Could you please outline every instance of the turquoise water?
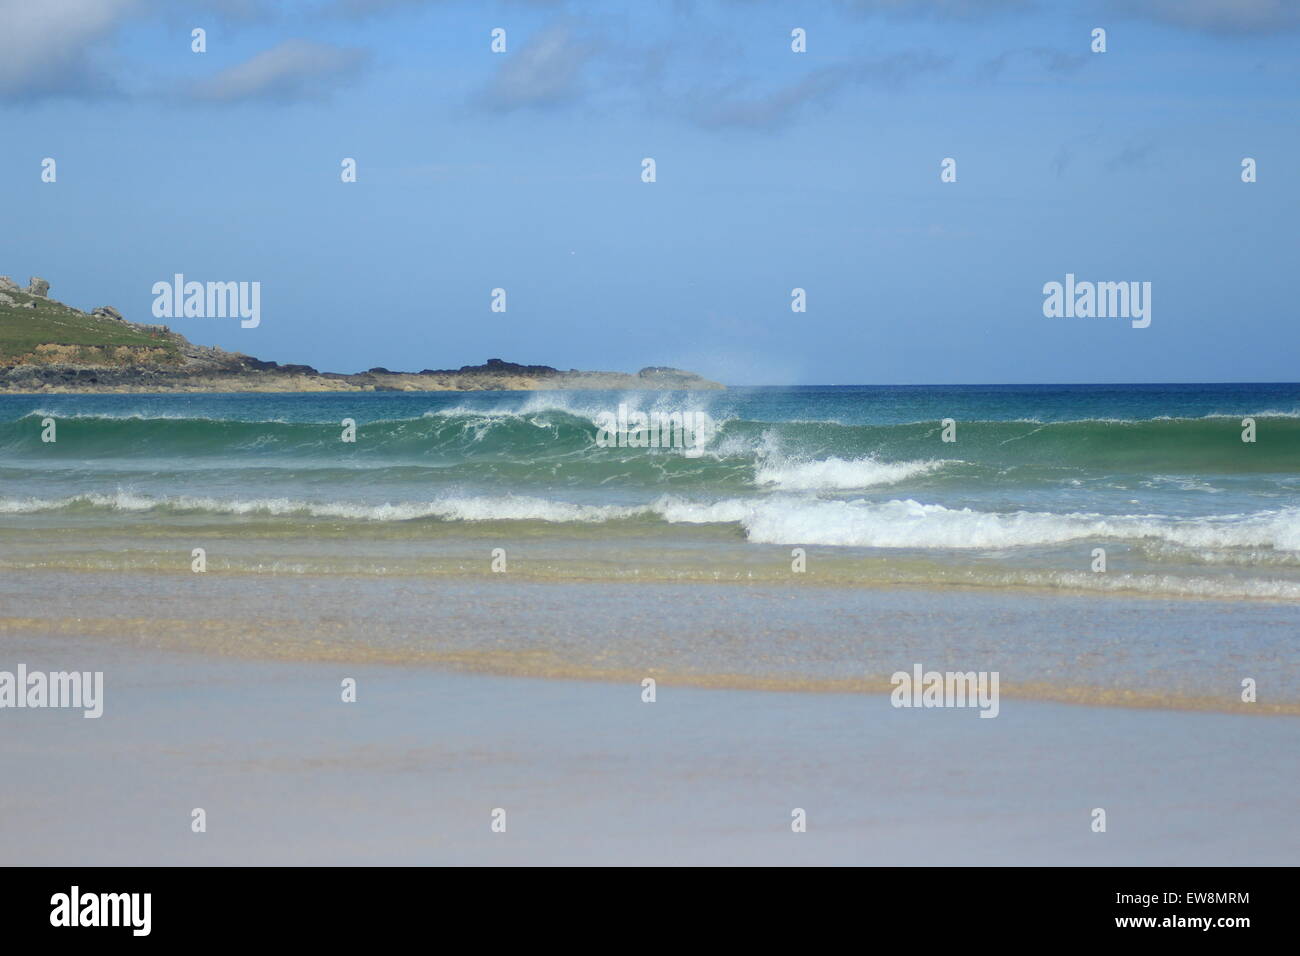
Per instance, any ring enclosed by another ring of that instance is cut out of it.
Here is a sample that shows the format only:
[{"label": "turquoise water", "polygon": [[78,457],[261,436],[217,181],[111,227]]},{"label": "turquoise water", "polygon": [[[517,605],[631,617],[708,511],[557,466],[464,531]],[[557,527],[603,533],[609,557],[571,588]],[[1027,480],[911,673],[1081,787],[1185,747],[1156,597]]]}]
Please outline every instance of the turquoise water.
[{"label": "turquoise water", "polygon": [[[802,387],[686,393],[533,392],[186,395],[52,395],[0,397],[0,516],[10,529],[150,527],[200,520],[253,530],[261,523],[288,522],[302,530],[383,527],[412,540],[504,521],[522,534],[586,540],[634,532],[662,542],[716,537],[720,547],[815,547],[846,557],[914,558],[1016,570],[1005,582],[1036,586],[1035,568],[1049,576],[1088,571],[1094,546],[1130,555],[1126,570],[1155,577],[1137,589],[1294,599],[1300,592],[1300,385],[1136,385],[1132,386]],[[622,405],[645,412],[707,412],[717,428],[698,458],[672,448],[599,447],[596,420]],[[345,417],[357,422],[355,444],[341,441]],[[56,420],[57,442],[40,440],[46,418]],[[1256,442],[1242,442],[1244,417],[1255,420]],[[956,441],[943,442],[942,419],[954,420]]]}]

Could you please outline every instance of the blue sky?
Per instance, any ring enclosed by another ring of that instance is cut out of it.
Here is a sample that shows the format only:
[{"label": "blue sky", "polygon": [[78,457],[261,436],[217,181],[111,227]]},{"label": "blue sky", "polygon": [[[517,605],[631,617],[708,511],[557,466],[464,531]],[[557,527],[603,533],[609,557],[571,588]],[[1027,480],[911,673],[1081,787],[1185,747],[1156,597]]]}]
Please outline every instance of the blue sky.
[{"label": "blue sky", "polygon": [[[83,309],[109,303],[135,321],[151,321],[152,285],[181,271],[189,279],[262,283],[262,324],[253,330],[218,317],[170,320],[190,340],[332,371],[458,367],[490,358],[619,371],[674,364],[732,384],[1209,381],[1295,381],[1300,342],[1295,287],[1300,180],[1300,4],[1271,0],[846,0],[813,4],[762,0],[460,3],[449,0],[42,0],[0,0],[0,274],[49,278],[53,296]],[[1152,322],[1044,317],[1042,286],[1069,273],[1088,280],[1152,282]],[[1242,157],[1258,160],[1258,183],[1241,182]],[[342,158],[358,160],[358,182],[340,182]],[[488,310],[494,287],[507,289],[507,313]],[[939,181],[944,157],[957,159],[957,183]],[[793,287],[807,289],[807,313],[790,311]],[[1107,30],[1107,53],[1089,51],[1094,27]],[[807,53],[790,51],[792,28],[807,30]],[[657,182],[641,182],[641,158],[657,160]],[[191,52],[192,28],[207,30],[207,53]],[[494,27],[506,29],[507,53],[490,52]],[[41,182],[43,158],[57,160],[57,182]]]}]

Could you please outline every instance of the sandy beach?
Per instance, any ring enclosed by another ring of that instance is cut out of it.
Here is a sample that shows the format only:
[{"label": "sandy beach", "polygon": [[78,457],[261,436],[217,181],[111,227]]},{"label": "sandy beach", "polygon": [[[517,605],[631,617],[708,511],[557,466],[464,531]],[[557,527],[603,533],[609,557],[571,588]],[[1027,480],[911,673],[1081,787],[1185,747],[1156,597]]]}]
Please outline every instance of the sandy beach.
[{"label": "sandy beach", "polygon": [[[998,719],[981,721],[973,710],[898,710],[882,695],[717,690],[659,684],[655,703],[642,703],[640,684],[518,678],[403,667],[243,659],[62,637],[7,635],[4,652],[34,668],[103,670],[106,684],[104,717],[91,721],[68,709],[6,712],[2,747],[8,772],[0,786],[0,862],[7,864],[611,864],[1159,865],[1290,864],[1300,847],[1294,823],[1296,785],[1300,782],[1300,722],[1293,718],[1084,706],[1004,699]],[[1092,808],[1107,809],[1107,833],[1090,831]],[[191,833],[191,810],[206,810],[207,833]],[[357,702],[341,702],[340,681],[357,680]],[[506,833],[491,832],[493,809],[506,809]],[[807,832],[791,832],[793,809],[806,810]]]}]

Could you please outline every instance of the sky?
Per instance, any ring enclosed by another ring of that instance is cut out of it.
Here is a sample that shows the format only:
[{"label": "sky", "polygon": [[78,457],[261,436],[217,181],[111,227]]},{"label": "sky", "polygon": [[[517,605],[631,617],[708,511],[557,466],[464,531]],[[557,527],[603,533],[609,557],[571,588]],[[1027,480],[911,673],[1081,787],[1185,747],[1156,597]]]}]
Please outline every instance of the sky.
[{"label": "sky", "polygon": [[[49,279],[52,297],[84,309],[111,304],[134,322],[164,321],[193,341],[328,371],[451,369],[491,358],[566,368],[634,371],[646,365],[675,365],[733,385],[1296,381],[1300,347],[1296,284],[1300,198],[1300,3],[1278,0],[669,0],[665,2],[382,0],[0,0],[0,274]],[[260,282],[261,324],[251,329],[228,317],[153,319],[153,286],[178,272],[188,280]],[[1151,322],[1043,315],[1045,283],[1077,280],[1151,282]],[[341,181],[343,159],[356,160],[356,182]],[[956,160],[956,182],[941,181],[943,159]],[[1255,159],[1257,182],[1241,181],[1245,157]],[[791,311],[793,289],[805,289],[806,312]],[[506,290],[506,312],[491,311],[495,288]],[[642,181],[643,158],[655,159],[655,182]],[[1094,29],[1105,29],[1106,52],[1092,52]],[[492,30],[505,30],[505,52],[492,51]],[[206,52],[193,51],[193,29],[205,30]],[[42,181],[44,159],[55,159],[55,182]],[[805,31],[806,53],[792,50],[794,29]]]}]

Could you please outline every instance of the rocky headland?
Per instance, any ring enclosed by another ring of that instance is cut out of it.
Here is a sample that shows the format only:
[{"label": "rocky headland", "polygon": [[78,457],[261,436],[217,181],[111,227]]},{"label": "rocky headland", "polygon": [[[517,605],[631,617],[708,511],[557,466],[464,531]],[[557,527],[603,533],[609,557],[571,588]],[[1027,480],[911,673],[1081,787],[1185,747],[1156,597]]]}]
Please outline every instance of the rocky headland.
[{"label": "rocky headland", "polygon": [[50,297],[50,282],[33,276],[24,288],[7,276],[0,276],[0,392],[258,392],[612,389],[685,390],[724,388],[691,372],[665,367],[646,367],[635,373],[569,370],[490,359],[481,365],[407,372],[378,367],[355,373],[322,372],[307,365],[283,364],[209,346],[196,345],[165,325],[132,323],[110,305],[83,312]]}]

